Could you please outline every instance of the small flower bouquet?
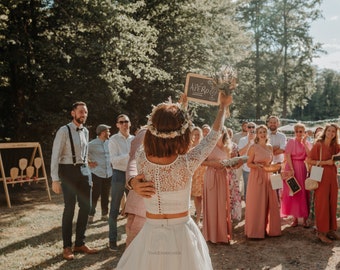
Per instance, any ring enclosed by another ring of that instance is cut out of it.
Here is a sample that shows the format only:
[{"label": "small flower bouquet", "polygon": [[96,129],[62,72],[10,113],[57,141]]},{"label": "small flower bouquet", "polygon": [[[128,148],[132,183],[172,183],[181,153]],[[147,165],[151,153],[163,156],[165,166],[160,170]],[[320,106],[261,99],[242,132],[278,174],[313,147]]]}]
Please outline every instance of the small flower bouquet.
[{"label": "small flower bouquet", "polygon": [[239,162],[241,159],[242,163],[243,163],[247,162],[248,158],[248,156],[241,156],[239,157],[235,157],[230,159],[222,160],[221,163],[224,167],[232,167],[236,166]]},{"label": "small flower bouquet", "polygon": [[221,71],[216,72],[214,76],[213,75],[213,80],[215,87],[221,91],[222,91],[227,95],[231,95],[233,90],[237,87],[237,73],[235,69],[233,67],[229,66],[224,66],[219,70]]}]

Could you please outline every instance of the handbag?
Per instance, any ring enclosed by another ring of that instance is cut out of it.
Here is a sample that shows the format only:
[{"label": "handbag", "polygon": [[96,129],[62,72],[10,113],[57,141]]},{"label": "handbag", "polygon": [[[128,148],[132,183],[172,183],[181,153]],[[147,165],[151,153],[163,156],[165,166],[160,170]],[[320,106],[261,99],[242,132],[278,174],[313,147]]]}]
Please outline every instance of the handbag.
[{"label": "handbag", "polygon": [[318,181],[314,180],[310,178],[307,178],[305,181],[305,189],[308,190],[316,190],[318,187],[319,186]]},{"label": "handbag", "polygon": [[316,166],[312,166],[311,170],[310,177],[305,180],[305,189],[308,190],[315,190],[318,188],[319,184],[318,182],[321,182],[323,172],[323,168],[319,166],[322,156],[322,145],[320,151],[320,156],[319,161]]}]

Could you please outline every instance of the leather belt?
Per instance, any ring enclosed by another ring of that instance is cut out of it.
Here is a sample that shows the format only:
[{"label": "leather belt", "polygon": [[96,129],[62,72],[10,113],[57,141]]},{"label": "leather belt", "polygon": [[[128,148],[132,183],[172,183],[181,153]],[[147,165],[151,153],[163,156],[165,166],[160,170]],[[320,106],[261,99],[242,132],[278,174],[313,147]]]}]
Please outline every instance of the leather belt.
[{"label": "leather belt", "polygon": [[186,211],[181,213],[167,214],[154,214],[147,212],[146,213],[146,217],[152,219],[173,219],[178,218],[185,217],[189,215],[189,211]]}]

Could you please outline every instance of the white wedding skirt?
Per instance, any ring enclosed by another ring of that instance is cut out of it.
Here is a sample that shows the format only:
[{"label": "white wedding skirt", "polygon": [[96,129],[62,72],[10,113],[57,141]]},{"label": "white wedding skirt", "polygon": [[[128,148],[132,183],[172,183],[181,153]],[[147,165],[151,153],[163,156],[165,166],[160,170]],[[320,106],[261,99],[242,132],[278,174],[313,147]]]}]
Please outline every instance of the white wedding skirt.
[{"label": "white wedding skirt", "polygon": [[122,256],[117,266],[117,270],[125,269],[130,270],[138,269],[139,270],[182,270],[206,270],[213,269],[212,266],[208,248],[206,242],[197,226],[189,216],[175,219],[147,219],[145,225],[125,251]]}]

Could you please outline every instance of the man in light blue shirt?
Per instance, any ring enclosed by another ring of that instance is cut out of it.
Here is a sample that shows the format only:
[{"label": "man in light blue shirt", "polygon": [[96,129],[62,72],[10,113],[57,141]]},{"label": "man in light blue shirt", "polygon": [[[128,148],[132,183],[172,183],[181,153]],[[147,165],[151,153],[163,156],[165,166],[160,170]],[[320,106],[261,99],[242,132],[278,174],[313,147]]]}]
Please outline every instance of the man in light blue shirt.
[{"label": "man in light blue shirt", "polygon": [[127,166],[129,158],[129,154],[131,145],[131,141],[133,140],[134,136],[130,134],[130,128],[131,124],[128,116],[124,114],[117,116],[116,125],[119,130],[117,133],[110,137],[109,142],[109,148],[111,164],[113,169],[113,173],[111,185],[111,199],[109,219],[109,248],[113,251],[117,250],[117,220],[119,213],[120,204],[125,190],[126,194],[128,191],[125,187],[125,183]]},{"label": "man in light blue shirt", "polygon": [[92,204],[88,220],[91,224],[94,220],[94,216],[96,212],[97,201],[101,196],[101,209],[102,215],[101,220],[108,220],[108,213],[109,195],[111,186],[112,168],[110,162],[110,157],[109,153],[108,140],[110,136],[110,128],[112,127],[102,124],[97,126],[96,130],[97,138],[93,139],[89,144],[89,165],[91,169],[93,185],[92,192]]}]

